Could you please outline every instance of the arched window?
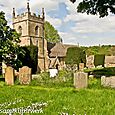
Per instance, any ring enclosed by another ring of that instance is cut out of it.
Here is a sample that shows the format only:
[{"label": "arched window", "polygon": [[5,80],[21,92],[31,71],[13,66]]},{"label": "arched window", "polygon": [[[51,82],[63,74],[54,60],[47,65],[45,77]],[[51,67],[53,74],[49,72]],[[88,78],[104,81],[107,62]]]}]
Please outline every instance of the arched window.
[{"label": "arched window", "polygon": [[22,28],[23,27],[19,26],[18,30],[21,35],[22,35]]},{"label": "arched window", "polygon": [[35,28],[35,35],[38,36],[39,36],[39,27],[37,25]]}]

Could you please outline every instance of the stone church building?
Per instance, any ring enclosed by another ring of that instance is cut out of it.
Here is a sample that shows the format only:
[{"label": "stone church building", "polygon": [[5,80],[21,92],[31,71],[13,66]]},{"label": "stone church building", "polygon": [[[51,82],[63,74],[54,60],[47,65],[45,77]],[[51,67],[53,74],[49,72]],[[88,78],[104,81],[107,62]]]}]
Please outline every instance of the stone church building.
[{"label": "stone church building", "polygon": [[17,32],[21,34],[20,41],[21,39],[21,41],[20,45],[23,46],[27,46],[32,44],[33,45],[38,46],[38,67],[40,71],[44,71],[44,70],[48,69],[48,57],[47,46],[47,42],[45,38],[44,27],[45,17],[44,8],[42,8],[42,15],[35,16],[37,15],[34,13],[32,14],[30,10],[29,3],[28,1],[27,6],[27,11],[24,13],[20,15],[16,15],[15,13],[15,9],[13,7],[13,27]]},{"label": "stone church building", "polygon": [[39,71],[44,71],[49,69],[50,68],[55,68],[57,64],[59,67],[59,69],[63,69],[65,67],[65,63],[64,60],[66,56],[67,48],[70,47],[70,46],[62,44],[63,43],[58,43],[51,45],[51,43],[47,43],[47,40],[45,38],[45,31],[44,27],[45,19],[45,15],[44,8],[42,8],[42,14],[37,16],[36,15],[35,13],[32,14],[30,10],[29,3],[28,1],[27,6],[27,11],[24,13],[20,15],[16,15],[15,13],[15,9],[13,7],[13,27],[17,32],[21,34],[20,40],[21,40],[20,46],[27,46],[32,44],[33,45],[38,46],[38,67],[37,67]]}]

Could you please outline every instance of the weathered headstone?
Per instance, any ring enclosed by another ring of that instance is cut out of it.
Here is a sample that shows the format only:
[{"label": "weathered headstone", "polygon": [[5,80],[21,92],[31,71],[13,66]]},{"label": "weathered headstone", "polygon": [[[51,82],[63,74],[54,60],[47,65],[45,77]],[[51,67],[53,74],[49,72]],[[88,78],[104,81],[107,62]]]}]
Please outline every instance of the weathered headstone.
[{"label": "weathered headstone", "polygon": [[105,56],[105,67],[115,67],[115,56]]},{"label": "weathered headstone", "polygon": [[91,56],[86,56],[86,67],[90,68],[94,68],[95,67],[94,62],[94,55],[89,55]]},{"label": "weathered headstone", "polygon": [[74,84],[75,88],[81,89],[82,88],[87,88],[88,84],[88,74],[83,72],[78,72],[74,74]]},{"label": "weathered headstone", "polygon": [[83,71],[84,67],[84,63],[79,63],[79,71]]},{"label": "weathered headstone", "polygon": [[14,85],[14,69],[12,67],[8,66],[6,69],[5,76],[5,81],[7,85]]},{"label": "weathered headstone", "polygon": [[31,68],[30,68],[26,66],[25,66],[19,69],[19,80],[20,84],[29,84],[31,82],[32,76],[31,72]]},{"label": "weathered headstone", "polygon": [[108,87],[115,88],[115,76],[108,77],[104,76],[102,76],[101,79],[101,85],[105,87]]}]

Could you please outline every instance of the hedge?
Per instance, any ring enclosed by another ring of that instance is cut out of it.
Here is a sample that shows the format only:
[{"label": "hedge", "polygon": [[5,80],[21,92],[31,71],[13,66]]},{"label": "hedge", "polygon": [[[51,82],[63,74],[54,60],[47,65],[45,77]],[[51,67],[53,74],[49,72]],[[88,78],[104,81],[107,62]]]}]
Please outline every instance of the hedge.
[{"label": "hedge", "polygon": [[67,64],[77,64],[82,63],[86,64],[86,55],[84,50],[81,49],[83,48],[77,47],[70,47],[72,48],[68,48],[65,60],[66,65]]},{"label": "hedge", "polygon": [[98,54],[100,55],[95,55],[94,58],[94,64],[95,66],[102,65],[104,68],[105,56],[104,54]]}]

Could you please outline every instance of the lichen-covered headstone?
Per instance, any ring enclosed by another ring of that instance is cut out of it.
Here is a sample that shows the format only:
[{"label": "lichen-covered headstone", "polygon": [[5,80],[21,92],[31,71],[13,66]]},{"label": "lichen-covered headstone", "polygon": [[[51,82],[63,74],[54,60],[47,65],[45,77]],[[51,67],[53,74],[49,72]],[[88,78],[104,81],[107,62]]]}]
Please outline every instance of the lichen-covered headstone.
[{"label": "lichen-covered headstone", "polygon": [[5,76],[5,81],[7,85],[14,85],[14,69],[12,67],[8,66],[6,69]]},{"label": "lichen-covered headstone", "polygon": [[25,66],[19,69],[19,80],[20,84],[30,84],[32,77],[31,70],[32,69],[26,66]]},{"label": "lichen-covered headstone", "polygon": [[74,74],[74,84],[75,88],[81,89],[82,88],[87,88],[88,84],[88,74],[83,72],[78,72]]}]

